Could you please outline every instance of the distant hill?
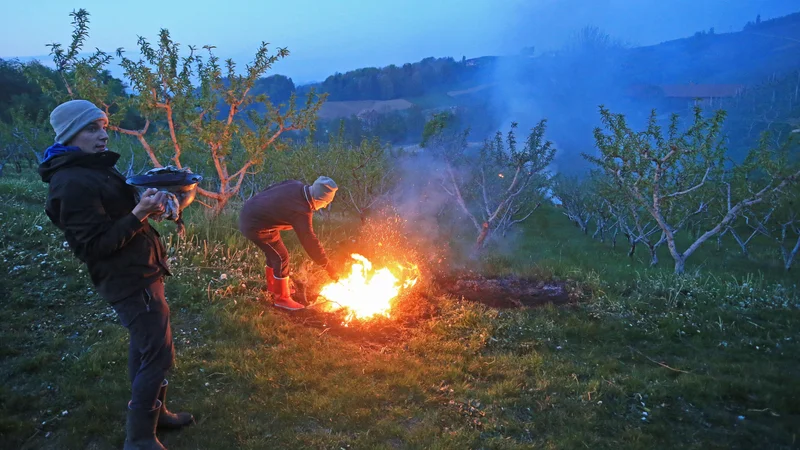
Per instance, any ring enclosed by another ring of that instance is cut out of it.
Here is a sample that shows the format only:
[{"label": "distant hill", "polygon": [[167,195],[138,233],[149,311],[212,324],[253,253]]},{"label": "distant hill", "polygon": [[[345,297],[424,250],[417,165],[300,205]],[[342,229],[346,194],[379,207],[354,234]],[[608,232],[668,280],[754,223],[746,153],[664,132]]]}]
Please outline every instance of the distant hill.
[{"label": "distant hill", "polygon": [[392,100],[373,100],[351,101],[326,101],[322,106],[317,116],[322,120],[354,116],[362,117],[366,115],[374,113],[381,114],[396,111],[402,111],[412,108],[414,104],[404,99],[396,99]]},{"label": "distant hill", "polygon": [[464,58],[460,61],[450,58],[434,58],[430,57],[414,63],[407,63],[401,66],[392,65],[381,68],[370,67],[332,75],[321,83],[307,85],[297,88],[301,94],[312,88],[328,94],[331,101],[375,100],[392,100],[400,98],[418,97],[437,92],[442,92],[463,86],[467,87],[475,82],[481,71],[481,67]]},{"label": "distant hill", "polygon": [[629,49],[625,70],[631,82],[660,84],[669,83],[706,83],[723,84],[727,83],[748,84],[759,83],[766,77],[788,72],[800,67],[800,12],[791,15],[758,23],[750,23],[740,32],[714,34],[707,32],[700,32],[691,37],[666,42],[656,45]]},{"label": "distant hill", "polygon": [[[770,76],[783,74],[800,67],[800,13],[757,23],[748,23],[741,32],[715,33],[711,30],[698,32],[694,36],[653,45],[626,49],[619,57],[619,71],[614,77],[628,84],[755,84]],[[534,57],[527,55],[508,57],[490,56],[458,61],[451,58],[428,58],[416,63],[380,68],[366,68],[330,76],[324,82],[298,87],[298,93],[306,92],[311,87],[328,94],[331,101],[378,100],[429,97],[444,94],[454,97],[484,90],[486,84],[494,83],[495,72],[505,66],[513,66],[519,71],[530,73],[529,82],[542,82],[536,74],[548,73],[559,52],[552,52]]]}]

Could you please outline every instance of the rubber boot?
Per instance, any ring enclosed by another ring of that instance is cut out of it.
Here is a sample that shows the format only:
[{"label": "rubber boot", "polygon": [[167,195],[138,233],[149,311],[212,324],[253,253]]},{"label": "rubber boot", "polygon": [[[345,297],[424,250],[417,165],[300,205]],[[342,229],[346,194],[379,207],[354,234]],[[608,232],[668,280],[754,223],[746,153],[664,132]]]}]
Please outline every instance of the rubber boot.
[{"label": "rubber boot", "polygon": [[[276,295],[280,295],[280,291],[278,286],[278,282],[274,274],[274,270],[270,267],[267,266],[265,269],[265,274],[267,286],[267,291]],[[290,291],[290,295],[294,295],[296,291],[292,288]]]},{"label": "rubber boot", "polygon": [[274,275],[274,271],[271,267],[267,266],[265,269],[265,275],[266,281],[267,291],[271,293],[277,293],[276,282]]},{"label": "rubber boot", "polygon": [[126,430],[127,436],[124,445],[124,450],[166,450],[156,436],[156,427],[158,422],[161,405],[160,401],[156,399],[156,407],[152,410],[147,410],[131,409],[129,403],[127,415]]},{"label": "rubber boot", "polygon": [[276,278],[276,282],[279,292],[275,295],[274,306],[288,310],[293,311],[304,309],[305,306],[295,301],[291,298],[291,294],[289,286],[290,279],[287,277],[285,278]]},{"label": "rubber boot", "polygon": [[184,412],[175,413],[168,411],[166,404],[166,395],[168,382],[165,378],[162,383],[158,398],[161,403],[161,406],[158,421],[158,428],[175,429],[194,423],[194,418],[192,414]]}]

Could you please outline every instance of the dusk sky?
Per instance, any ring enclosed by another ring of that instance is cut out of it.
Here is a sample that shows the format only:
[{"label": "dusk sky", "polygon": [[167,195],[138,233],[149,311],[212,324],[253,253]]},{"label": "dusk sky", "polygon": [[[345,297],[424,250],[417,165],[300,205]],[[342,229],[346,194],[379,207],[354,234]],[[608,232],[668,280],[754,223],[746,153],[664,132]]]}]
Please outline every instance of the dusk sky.
[{"label": "dusk sky", "polygon": [[409,0],[405,1],[309,0],[248,2],[235,0],[221,2],[144,0],[129,2],[87,0],[71,4],[62,0],[7,1],[1,8],[5,21],[0,33],[0,58],[46,57],[48,50],[45,45],[52,42],[68,43],[71,31],[69,11],[84,7],[91,15],[89,50],[97,47],[110,52],[121,46],[134,56],[138,34],[154,40],[160,28],[168,28],[174,39],[182,44],[215,45],[218,57],[233,59],[241,65],[249,61],[261,41],[289,48],[292,56],[276,65],[275,72],[291,76],[297,84],[320,80],[331,74],[364,67],[413,62],[429,56],[471,57],[517,53],[522,47],[535,46],[537,51],[558,48],[573,32],[586,25],[594,25],[633,45],[646,45],[690,35],[714,27],[717,33],[736,31],[760,14],[763,20],[800,11],[799,0],[465,0]]}]

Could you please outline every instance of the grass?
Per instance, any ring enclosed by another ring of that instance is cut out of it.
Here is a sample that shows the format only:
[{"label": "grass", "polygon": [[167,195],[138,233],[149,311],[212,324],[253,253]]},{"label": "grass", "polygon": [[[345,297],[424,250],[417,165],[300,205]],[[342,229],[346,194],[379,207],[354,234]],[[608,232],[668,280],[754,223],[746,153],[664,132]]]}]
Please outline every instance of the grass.
[{"label": "grass", "polygon": [[[659,268],[647,268],[645,253],[627,259],[624,248],[613,249],[578,233],[557,210],[542,210],[515,238],[513,248],[499,248],[483,262],[485,271],[572,281],[586,294],[578,305],[520,310],[496,310],[448,296],[425,284],[405,302],[413,307],[395,319],[325,331],[313,317],[278,312],[259,300],[264,259],[236,233],[233,214],[210,220],[193,205],[185,239],[177,239],[170,224],[162,225],[175,275],[166,282],[177,352],[177,365],[171,377],[170,406],[194,412],[200,423],[183,431],[159,434],[168,448],[322,448],[530,449],[536,448],[797,448],[800,425],[799,343],[800,333],[797,282],[770,261],[743,261],[729,244],[725,253],[709,245],[688,261],[694,276],[674,277],[666,253]],[[0,440],[5,448],[120,448],[124,439],[123,423],[129,390],[126,373],[127,333],[116,321],[115,314],[93,290],[84,269],[63,246],[63,239],[41,211],[46,190],[33,176],[0,177],[0,270],[9,275],[0,278]],[[320,234],[330,247],[342,249],[358,237],[353,227],[334,226],[333,218],[320,225]],[[298,277],[322,280],[322,273],[309,264],[290,239]]]}]

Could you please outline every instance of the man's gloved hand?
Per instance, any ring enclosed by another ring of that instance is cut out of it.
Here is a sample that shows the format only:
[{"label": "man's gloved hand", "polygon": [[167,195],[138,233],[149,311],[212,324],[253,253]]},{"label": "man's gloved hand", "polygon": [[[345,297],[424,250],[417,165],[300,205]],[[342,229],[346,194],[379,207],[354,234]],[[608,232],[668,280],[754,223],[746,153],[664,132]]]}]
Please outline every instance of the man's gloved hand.
[{"label": "man's gloved hand", "polygon": [[338,282],[340,277],[340,271],[338,265],[335,264],[331,262],[329,262],[325,267],[326,272],[333,281]]}]

